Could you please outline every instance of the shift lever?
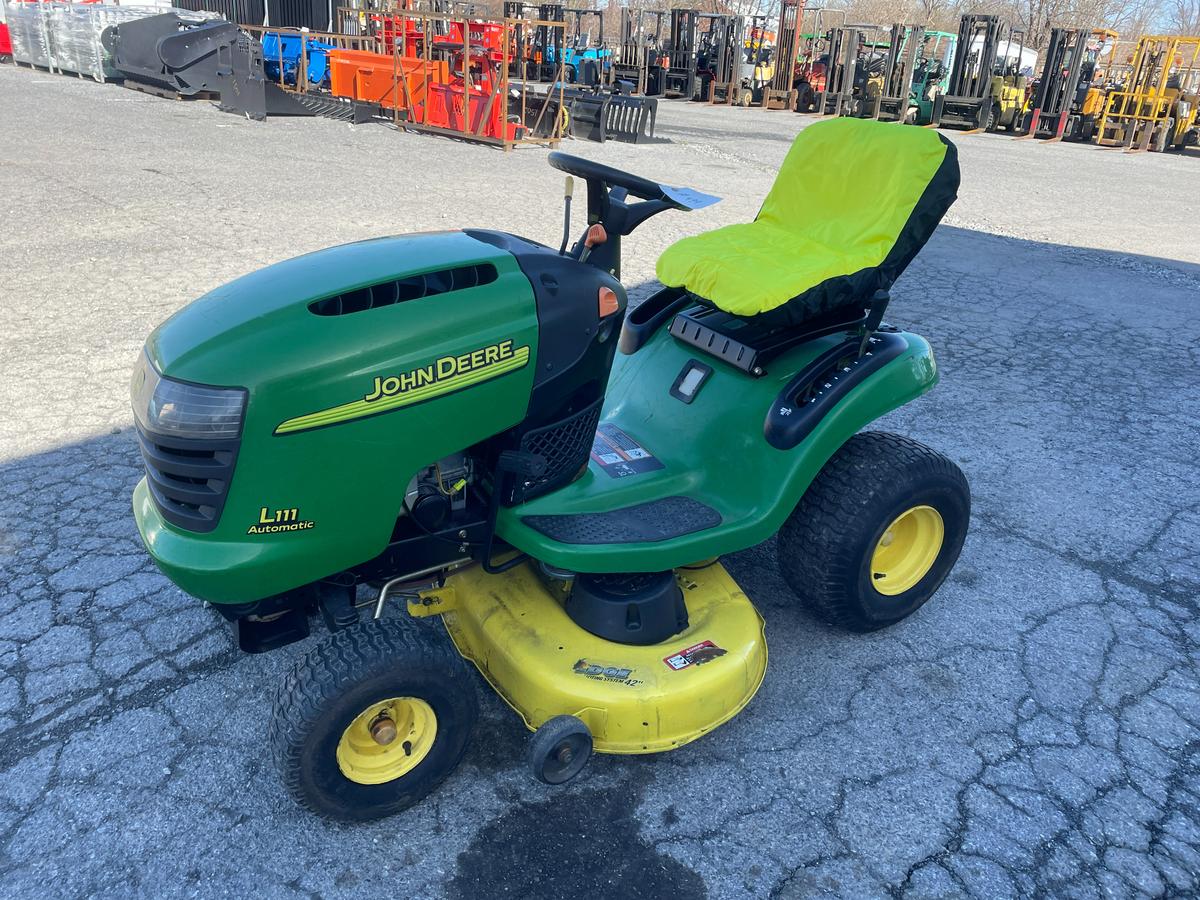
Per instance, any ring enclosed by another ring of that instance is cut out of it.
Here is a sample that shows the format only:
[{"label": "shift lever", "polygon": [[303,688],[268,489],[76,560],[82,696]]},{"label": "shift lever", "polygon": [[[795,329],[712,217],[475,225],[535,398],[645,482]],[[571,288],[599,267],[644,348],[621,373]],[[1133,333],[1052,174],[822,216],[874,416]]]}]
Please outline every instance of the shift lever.
[{"label": "shift lever", "polygon": [[571,205],[573,193],[574,181],[572,176],[568,175],[565,182],[564,207],[564,224],[562,241],[560,246],[559,255],[565,255],[570,233],[571,217]]}]

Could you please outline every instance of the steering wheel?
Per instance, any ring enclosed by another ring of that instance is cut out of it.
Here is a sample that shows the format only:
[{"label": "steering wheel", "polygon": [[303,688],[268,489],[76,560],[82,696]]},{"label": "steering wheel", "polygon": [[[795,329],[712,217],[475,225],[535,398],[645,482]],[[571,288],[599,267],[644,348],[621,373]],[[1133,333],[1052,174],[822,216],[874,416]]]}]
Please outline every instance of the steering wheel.
[{"label": "steering wheel", "polygon": [[[628,234],[653,215],[668,209],[687,211],[696,210],[718,202],[720,198],[687,188],[664,185],[590,160],[553,150],[547,158],[551,166],[586,181],[589,230],[576,243],[570,255],[581,261],[587,261],[619,277],[619,256],[620,238]],[[588,237],[596,226],[601,228],[599,239]],[[639,198],[640,202],[629,202],[630,197]],[[592,246],[598,246],[597,252],[592,253]],[[564,233],[564,248],[568,238]]]},{"label": "steering wheel", "polygon": [[610,187],[621,187],[633,196],[646,200],[658,200],[680,209],[689,208],[668,195],[662,185],[603,164],[559,151],[551,151],[547,157],[551,166],[574,176],[580,177],[590,184],[594,182]]}]

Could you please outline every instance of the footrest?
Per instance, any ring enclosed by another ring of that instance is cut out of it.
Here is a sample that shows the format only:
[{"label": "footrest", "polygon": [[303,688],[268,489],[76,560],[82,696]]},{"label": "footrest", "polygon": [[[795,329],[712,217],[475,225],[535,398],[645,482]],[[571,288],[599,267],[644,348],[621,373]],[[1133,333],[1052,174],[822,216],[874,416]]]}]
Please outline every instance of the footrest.
[{"label": "footrest", "polygon": [[606,512],[569,515],[523,516],[522,522],[552,539],[566,544],[611,544],[657,542],[708,529],[719,525],[723,519],[716,510],[699,501],[683,496],[674,496]]}]

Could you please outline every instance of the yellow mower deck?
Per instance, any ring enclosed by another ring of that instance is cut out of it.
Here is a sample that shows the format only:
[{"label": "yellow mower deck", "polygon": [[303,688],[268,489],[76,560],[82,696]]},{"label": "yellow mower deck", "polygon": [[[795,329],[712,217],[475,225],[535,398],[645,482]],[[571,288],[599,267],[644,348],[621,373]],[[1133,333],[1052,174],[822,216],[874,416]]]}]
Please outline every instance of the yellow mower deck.
[{"label": "yellow mower deck", "polygon": [[588,724],[596,751],[631,754],[658,752],[684,745],[735,716],[755,695],[765,672],[767,656],[762,617],[720,564],[677,573],[689,613],[690,627],[664,643],[644,647],[614,643],[589,634],[570,620],[559,601],[527,565],[499,575],[488,575],[477,567],[452,575],[444,588],[427,592],[409,605],[414,615],[441,614],[456,647],[533,730],[555,715],[573,714]]}]

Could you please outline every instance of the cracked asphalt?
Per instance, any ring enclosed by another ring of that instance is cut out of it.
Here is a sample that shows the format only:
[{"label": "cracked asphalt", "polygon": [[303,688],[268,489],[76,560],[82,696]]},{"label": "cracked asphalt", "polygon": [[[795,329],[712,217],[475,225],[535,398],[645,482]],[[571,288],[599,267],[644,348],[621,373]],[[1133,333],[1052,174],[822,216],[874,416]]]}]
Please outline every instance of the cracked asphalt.
[{"label": "cracked asphalt", "polygon": [[[506,154],[455,142],[321,120],[242,122],[204,103],[171,102],[63,77],[0,66],[0,687],[0,892],[6,897],[333,897],[812,897],[1194,896],[1200,888],[1200,696],[1197,688],[1200,489],[1197,467],[1200,259],[1199,159],[1014,142],[1000,136],[962,137],[963,197],[896,289],[890,318],[932,340],[944,374],[937,390],[880,423],[943,450],[965,469],[975,494],[971,532],[955,573],[928,607],[899,627],[864,637],[828,630],[799,611],[777,573],[770,542],[726,560],[766,618],[772,659],[761,693],[739,717],[709,736],[663,757],[595,759],[581,778],[559,790],[534,783],[523,765],[524,732],[511,712],[481,687],[482,723],[462,766],[433,797],[402,816],[367,826],[331,826],[297,809],[283,793],[263,745],[270,700],[283,671],[304,645],[261,656],[239,656],[221,621],[160,576],[140,548],[128,501],[140,473],[125,389],[144,335],[189,299],[240,273],[302,251],[371,235],[473,224],[557,240],[560,182],[538,149]],[[727,197],[710,211],[662,216],[626,242],[628,281],[647,282],[658,252],[678,236],[752,217],[802,119],[789,113],[663,105],[659,145],[573,144],[565,149]]]}]

